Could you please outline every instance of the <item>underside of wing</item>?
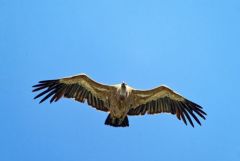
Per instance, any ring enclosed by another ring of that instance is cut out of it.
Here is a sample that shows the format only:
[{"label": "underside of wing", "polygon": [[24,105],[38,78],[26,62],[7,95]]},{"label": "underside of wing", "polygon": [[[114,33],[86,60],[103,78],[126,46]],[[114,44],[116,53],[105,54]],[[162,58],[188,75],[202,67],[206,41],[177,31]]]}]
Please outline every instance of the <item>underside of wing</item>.
[{"label": "underside of wing", "polygon": [[194,125],[192,119],[193,118],[200,126],[201,124],[197,116],[199,116],[204,119],[206,114],[202,109],[202,107],[195,103],[191,102],[191,101],[186,99],[182,96],[173,91],[169,88],[165,86],[160,86],[160,87],[150,90],[146,91],[136,90],[132,90],[135,101],[134,107],[129,110],[128,115],[140,115],[149,114],[166,113],[170,113],[176,115],[179,120],[183,120],[183,121],[187,126],[187,120],[194,128]]},{"label": "underside of wing", "polygon": [[45,96],[41,99],[40,104],[49,98],[51,98],[50,103],[58,101],[58,100],[63,97],[70,98],[76,99],[75,100],[83,103],[86,99],[88,104],[89,105],[99,110],[104,111],[108,111],[107,103],[107,99],[109,91],[111,91],[113,87],[111,86],[101,84],[94,81],[84,74],[81,74],[76,76],[65,78],[53,80],[50,80],[40,81],[39,84],[32,86],[34,87],[33,92],[44,90],[42,92],[37,95],[34,99],[36,99],[42,96]]}]

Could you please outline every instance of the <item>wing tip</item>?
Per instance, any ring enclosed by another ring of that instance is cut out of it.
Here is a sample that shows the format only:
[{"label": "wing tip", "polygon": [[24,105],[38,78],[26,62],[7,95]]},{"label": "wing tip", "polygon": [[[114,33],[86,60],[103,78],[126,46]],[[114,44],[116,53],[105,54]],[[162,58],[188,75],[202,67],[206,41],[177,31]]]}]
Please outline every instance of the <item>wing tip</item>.
[{"label": "wing tip", "polygon": [[44,80],[37,82],[42,84],[46,83],[50,83],[59,81],[59,79],[54,79],[50,80]]}]

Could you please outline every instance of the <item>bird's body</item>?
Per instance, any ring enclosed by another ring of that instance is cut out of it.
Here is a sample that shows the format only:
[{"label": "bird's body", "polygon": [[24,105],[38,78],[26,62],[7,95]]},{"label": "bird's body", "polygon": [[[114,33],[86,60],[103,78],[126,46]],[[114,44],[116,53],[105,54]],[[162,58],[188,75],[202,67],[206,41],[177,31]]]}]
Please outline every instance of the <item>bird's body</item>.
[{"label": "bird's body", "polygon": [[56,101],[63,97],[69,98],[73,98],[77,101],[82,102],[82,103],[86,101],[91,106],[101,111],[110,112],[104,124],[118,127],[122,127],[129,126],[128,120],[128,116],[135,115],[153,114],[160,113],[168,113],[175,114],[179,120],[183,120],[186,125],[188,120],[193,127],[194,125],[190,117],[194,118],[197,123],[202,125],[196,116],[196,114],[205,119],[204,115],[207,115],[202,109],[202,107],[186,99],[169,88],[165,86],[160,86],[151,90],[137,90],[131,87],[124,83],[119,84],[115,85],[104,85],[94,81],[84,74],[81,74],[76,76],[58,79],[54,80],[40,81],[38,85],[32,86],[35,88],[33,92],[41,90],[46,89],[35,97],[36,98],[46,95],[40,102],[40,103],[51,97],[50,102]]},{"label": "bird's body", "polygon": [[131,91],[130,90],[125,88],[125,89],[119,84],[120,85],[116,85],[116,90],[114,90],[115,94],[112,94],[112,96],[109,100],[110,103],[109,108],[111,115],[118,118],[125,117],[127,115],[128,109],[130,101],[129,97],[131,93]]},{"label": "bird's body", "polygon": [[[131,102],[131,88],[128,86],[124,84],[117,84],[119,85],[114,85],[115,87],[115,89],[111,95],[110,93],[109,104],[107,108],[108,108],[110,112],[110,116],[109,117],[118,119],[120,123],[127,117],[127,113],[128,113]],[[106,123],[107,125],[107,122]]]}]

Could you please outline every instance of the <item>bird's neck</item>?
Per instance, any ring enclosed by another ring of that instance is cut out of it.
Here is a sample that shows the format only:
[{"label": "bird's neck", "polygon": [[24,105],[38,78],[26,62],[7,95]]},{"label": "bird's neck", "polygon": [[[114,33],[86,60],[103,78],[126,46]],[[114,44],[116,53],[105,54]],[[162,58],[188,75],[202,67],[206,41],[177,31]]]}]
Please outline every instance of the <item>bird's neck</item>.
[{"label": "bird's neck", "polygon": [[121,87],[119,93],[120,91],[119,95],[120,93],[120,96],[125,97],[127,96],[127,92],[126,87]]}]

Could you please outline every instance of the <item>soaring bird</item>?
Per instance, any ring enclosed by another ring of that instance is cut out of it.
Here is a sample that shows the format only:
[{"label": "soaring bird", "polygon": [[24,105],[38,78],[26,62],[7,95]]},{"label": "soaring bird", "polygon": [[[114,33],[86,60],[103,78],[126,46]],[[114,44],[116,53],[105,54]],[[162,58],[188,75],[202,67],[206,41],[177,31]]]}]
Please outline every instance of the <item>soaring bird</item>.
[{"label": "soaring bird", "polygon": [[79,75],[57,79],[40,81],[38,84],[33,86],[33,92],[43,90],[34,99],[44,96],[39,103],[41,103],[50,97],[50,103],[58,101],[61,97],[71,98],[82,103],[86,101],[89,105],[98,110],[110,113],[109,114],[104,124],[116,127],[125,127],[129,126],[128,116],[149,114],[168,113],[175,115],[178,119],[183,121],[187,125],[188,121],[194,128],[194,124],[192,118],[200,125],[202,125],[197,116],[202,117],[200,118],[205,119],[205,115],[207,115],[203,110],[201,106],[185,98],[179,94],[175,92],[166,86],[161,85],[161,86],[154,88],[150,90],[138,90],[131,87],[124,83],[113,85],[107,85],[99,83],[95,81],[85,74],[79,74]]}]

